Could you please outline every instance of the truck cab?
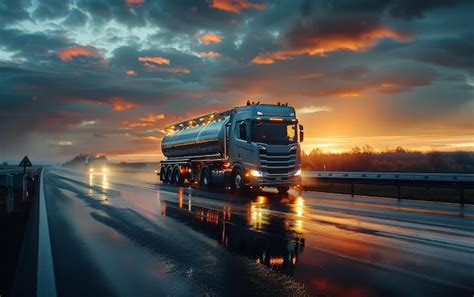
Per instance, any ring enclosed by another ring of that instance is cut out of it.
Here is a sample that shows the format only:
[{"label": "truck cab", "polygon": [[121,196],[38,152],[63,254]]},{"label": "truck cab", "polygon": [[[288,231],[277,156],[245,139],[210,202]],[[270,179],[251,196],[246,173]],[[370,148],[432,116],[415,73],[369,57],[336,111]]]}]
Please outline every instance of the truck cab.
[{"label": "truck cab", "polygon": [[249,187],[262,187],[266,186],[277,187],[280,192],[286,192],[292,186],[300,184],[301,172],[300,143],[303,139],[303,127],[298,122],[294,108],[284,105],[251,104],[236,109],[229,122],[228,137],[228,158],[232,165],[231,186],[237,190]]},{"label": "truck cab", "polygon": [[93,156],[90,156],[85,158],[85,172],[91,175],[107,175],[108,172],[107,159],[105,156],[101,156],[97,157]]}]

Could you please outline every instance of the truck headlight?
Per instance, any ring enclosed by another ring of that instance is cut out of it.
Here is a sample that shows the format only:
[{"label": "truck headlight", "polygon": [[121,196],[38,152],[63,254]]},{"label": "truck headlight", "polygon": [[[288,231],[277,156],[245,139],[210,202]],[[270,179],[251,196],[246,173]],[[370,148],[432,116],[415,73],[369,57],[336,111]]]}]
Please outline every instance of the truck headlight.
[{"label": "truck headlight", "polygon": [[250,170],[250,175],[254,177],[262,177],[263,175],[261,171],[255,170]]},{"label": "truck headlight", "polygon": [[300,176],[301,174],[301,169],[298,169],[294,174],[294,176]]}]

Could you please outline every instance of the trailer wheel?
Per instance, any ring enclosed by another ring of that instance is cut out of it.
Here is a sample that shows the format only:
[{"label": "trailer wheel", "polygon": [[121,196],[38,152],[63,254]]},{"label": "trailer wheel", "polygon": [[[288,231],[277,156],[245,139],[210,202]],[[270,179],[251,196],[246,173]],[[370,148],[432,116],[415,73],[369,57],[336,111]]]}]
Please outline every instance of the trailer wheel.
[{"label": "trailer wheel", "polygon": [[172,183],[173,183],[177,185],[182,185],[184,181],[183,175],[181,174],[180,167],[176,167],[173,171],[172,178]]},{"label": "trailer wheel", "polygon": [[243,173],[241,169],[240,168],[236,168],[233,173],[232,178],[232,190],[235,192],[240,193],[245,192],[245,185]]},{"label": "trailer wheel", "polygon": [[166,171],[165,167],[163,165],[160,169],[160,180],[164,182],[165,181]]},{"label": "trailer wheel", "polygon": [[201,187],[206,189],[210,187],[211,183],[211,174],[209,169],[207,168],[203,168],[201,172],[200,181],[200,183]]},{"label": "trailer wheel", "polygon": [[170,183],[171,182],[171,178],[172,170],[171,168],[167,168],[166,171],[164,178],[164,180],[162,180],[166,183]]}]

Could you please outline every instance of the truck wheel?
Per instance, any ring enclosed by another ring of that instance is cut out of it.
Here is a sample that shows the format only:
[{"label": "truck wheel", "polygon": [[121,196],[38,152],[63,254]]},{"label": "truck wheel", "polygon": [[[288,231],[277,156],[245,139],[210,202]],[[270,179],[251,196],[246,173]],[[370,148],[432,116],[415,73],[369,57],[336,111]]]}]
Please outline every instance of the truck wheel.
[{"label": "truck wheel", "polygon": [[245,191],[245,186],[243,174],[241,168],[240,170],[239,168],[235,170],[232,176],[232,189],[234,192],[241,193]]},{"label": "truck wheel", "polygon": [[176,184],[177,185],[182,185],[184,181],[184,180],[179,167],[178,167],[174,169],[172,177],[172,183]]},{"label": "truck wheel", "polygon": [[289,191],[290,187],[288,186],[281,186],[277,187],[279,193],[281,194],[285,194]]},{"label": "truck wheel", "polygon": [[165,173],[163,181],[166,183],[170,183],[171,179],[171,173],[172,173],[170,168],[169,167],[166,171],[166,173]]},{"label": "truck wheel", "polygon": [[209,188],[211,184],[211,175],[209,169],[205,168],[204,168],[201,173],[200,184],[202,188]]}]

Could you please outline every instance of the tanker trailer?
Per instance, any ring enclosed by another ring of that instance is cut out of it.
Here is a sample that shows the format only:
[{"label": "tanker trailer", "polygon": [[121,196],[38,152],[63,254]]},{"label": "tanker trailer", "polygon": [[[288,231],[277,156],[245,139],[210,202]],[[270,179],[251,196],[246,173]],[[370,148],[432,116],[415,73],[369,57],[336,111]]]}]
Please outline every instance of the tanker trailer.
[{"label": "tanker trailer", "polygon": [[209,114],[166,127],[161,146],[163,154],[166,158],[160,162],[159,174],[161,182],[180,185],[186,180],[203,188],[214,186],[228,187],[237,192],[242,192],[251,188],[276,187],[278,191],[283,193],[288,191],[290,187],[299,185],[301,180],[301,171],[300,144],[304,137],[303,126],[298,124],[294,107],[281,104],[274,105],[266,104],[252,104],[248,102],[246,106],[236,107],[224,112]]}]

